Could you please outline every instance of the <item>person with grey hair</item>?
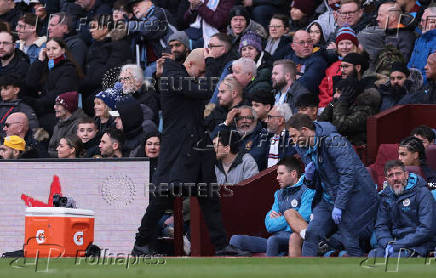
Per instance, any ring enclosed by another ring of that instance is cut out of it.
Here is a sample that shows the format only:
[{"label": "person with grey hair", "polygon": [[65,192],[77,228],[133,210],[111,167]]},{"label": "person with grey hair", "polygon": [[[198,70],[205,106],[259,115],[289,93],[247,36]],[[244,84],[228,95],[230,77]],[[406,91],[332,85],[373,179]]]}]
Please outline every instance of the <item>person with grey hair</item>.
[{"label": "person with grey hair", "polygon": [[293,114],[288,104],[286,103],[282,103],[274,106],[268,114],[267,119],[267,129],[269,134],[268,139],[265,144],[264,151],[267,156],[265,156],[264,162],[268,168],[276,165],[279,160],[287,156],[293,156],[296,152],[294,148],[290,143],[289,133],[286,129],[286,122],[291,118]]},{"label": "person with grey hair", "polygon": [[86,44],[82,39],[76,32],[73,26],[73,21],[72,16],[64,12],[60,12],[51,15],[50,18],[48,28],[48,34],[50,38],[59,38],[64,39],[68,49],[77,65],[83,70],[87,52],[88,48]]},{"label": "person with grey hair", "polygon": [[[159,101],[157,96],[153,90],[148,90],[147,86],[144,83],[144,76],[141,67],[135,64],[130,64],[122,66],[119,77],[119,81],[122,85],[122,93],[126,95],[129,94],[133,96],[139,103],[144,105],[152,111],[152,119],[156,124],[158,123]],[[146,116],[147,120],[150,118]]]},{"label": "person with grey hair", "polygon": [[233,76],[237,79],[244,89],[244,97],[251,101],[251,95],[258,91],[263,90],[270,91],[272,90],[271,83],[269,79],[262,78],[257,78],[257,70],[256,63],[251,59],[243,57],[239,59],[232,62],[232,72]]}]

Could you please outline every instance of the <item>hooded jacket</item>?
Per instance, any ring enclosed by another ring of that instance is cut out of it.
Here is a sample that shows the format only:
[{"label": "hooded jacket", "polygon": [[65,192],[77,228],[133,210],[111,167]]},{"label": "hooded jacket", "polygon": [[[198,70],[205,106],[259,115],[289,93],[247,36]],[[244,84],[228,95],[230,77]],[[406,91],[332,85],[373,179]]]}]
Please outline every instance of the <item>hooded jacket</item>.
[{"label": "hooded jacket", "polygon": [[315,142],[314,146],[295,146],[297,151],[306,165],[310,162],[314,163],[322,184],[322,198],[333,207],[334,206],[342,210],[342,218],[344,225],[347,225],[349,229],[358,229],[365,226],[375,219],[377,198],[376,187],[369,173],[353,148],[347,140],[337,132],[335,128],[332,124],[324,122],[314,122],[315,130]]},{"label": "hooded jacket", "polygon": [[218,185],[229,184],[234,185],[246,179],[250,178],[259,172],[257,165],[254,159],[249,153],[239,152],[238,154],[232,163],[227,173],[226,173],[220,160],[217,160],[215,166],[215,172]]},{"label": "hooded jacket", "polygon": [[434,217],[435,201],[431,193],[426,187],[426,182],[419,176],[410,172],[403,194],[396,196],[390,186],[386,187],[380,194],[381,198],[377,216],[377,220],[375,230],[378,246],[385,249],[389,243],[393,246],[394,252],[398,252],[400,248],[406,248],[413,249],[420,255],[425,256],[434,242],[432,242],[434,223]]},{"label": "hooded jacket", "polygon": [[[271,210],[266,214],[265,221],[265,225],[268,232],[272,233],[280,231],[285,231],[292,232],[292,231],[284,216],[284,212],[289,209],[293,209],[297,211],[306,222],[310,222],[310,216],[312,213],[312,202],[315,194],[315,190],[307,188],[304,184],[304,175],[302,175],[296,184],[277,190],[274,194],[274,202]],[[282,214],[280,217],[273,218],[269,217],[272,211]]]}]

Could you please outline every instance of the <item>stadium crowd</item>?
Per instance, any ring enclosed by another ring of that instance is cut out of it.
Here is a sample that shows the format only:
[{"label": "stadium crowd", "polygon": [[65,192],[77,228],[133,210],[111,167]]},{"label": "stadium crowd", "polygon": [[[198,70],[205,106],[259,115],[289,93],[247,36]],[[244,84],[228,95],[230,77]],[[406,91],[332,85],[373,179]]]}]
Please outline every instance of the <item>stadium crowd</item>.
[{"label": "stadium crowd", "polygon": [[[373,180],[355,150],[366,147],[367,118],[399,104],[436,104],[436,3],[428,0],[212,0],[0,0],[0,135],[1,139],[0,156],[4,159],[149,157],[153,184],[168,184],[184,192],[186,183],[235,184],[277,164],[279,189],[276,193],[273,208],[266,214],[265,225],[271,236],[267,239],[245,235],[234,235],[228,244],[221,219],[218,196],[199,199],[217,255],[244,255],[255,252],[265,252],[269,255],[310,256],[324,255],[359,256],[425,256],[436,247],[436,195],[431,186],[436,184],[436,171],[427,163],[426,152],[435,142],[435,131],[425,126],[418,127],[399,143],[397,159],[384,164],[385,186],[379,193]],[[156,225],[167,231],[172,224],[171,214],[162,217],[171,204],[173,198],[154,196],[151,201],[137,234],[133,254],[148,254],[154,250],[149,243],[157,236]],[[423,176],[407,171],[406,166],[420,166]]]}]

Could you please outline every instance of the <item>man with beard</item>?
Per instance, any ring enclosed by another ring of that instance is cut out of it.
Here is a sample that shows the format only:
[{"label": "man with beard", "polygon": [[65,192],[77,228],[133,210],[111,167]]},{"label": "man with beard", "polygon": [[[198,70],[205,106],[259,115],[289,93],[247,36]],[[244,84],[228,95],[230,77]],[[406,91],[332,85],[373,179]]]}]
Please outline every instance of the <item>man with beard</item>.
[{"label": "man with beard", "polygon": [[396,62],[392,66],[392,68],[389,77],[389,81],[385,84],[381,85],[379,89],[382,98],[382,102],[380,108],[380,112],[388,109],[396,105],[408,94],[411,87],[412,83],[408,78],[410,73],[408,69],[404,64]]},{"label": "man with beard", "polygon": [[297,111],[295,103],[299,96],[303,94],[311,94],[311,92],[307,89],[300,83],[296,81],[296,68],[295,63],[289,60],[278,60],[273,63],[272,78],[271,76],[273,91],[275,94],[275,105],[286,103],[288,103],[293,113]]},{"label": "man with beard", "polygon": [[179,63],[183,63],[190,51],[189,39],[184,31],[176,31],[168,37],[168,47],[171,53],[163,52],[161,58],[157,60],[157,68],[155,73],[153,77],[160,78],[163,72],[163,66],[165,59],[170,59],[174,60]]},{"label": "man with beard", "polygon": [[340,67],[341,71],[341,76],[333,77],[333,82],[335,86],[341,79],[345,79],[351,77],[355,79],[359,82],[359,86],[363,89],[372,88],[376,86],[374,84],[377,78],[373,77],[362,77],[367,69],[368,71],[369,65],[367,54],[349,53],[342,59]]},{"label": "man with beard", "polygon": [[15,48],[14,39],[12,34],[6,31],[0,31],[0,59],[1,63],[0,72],[0,77],[6,75],[25,76],[29,67],[29,60],[27,56],[20,50]]},{"label": "man with beard", "polygon": [[377,215],[377,219],[375,228],[377,241],[377,248],[372,250],[368,256],[371,257],[400,257],[427,256],[428,252],[433,249],[435,245],[434,238],[434,215],[435,201],[431,193],[426,187],[426,182],[419,176],[413,173],[408,173],[405,169],[405,165],[400,161],[395,160],[386,162],[384,171],[388,185],[380,194],[381,198]]}]

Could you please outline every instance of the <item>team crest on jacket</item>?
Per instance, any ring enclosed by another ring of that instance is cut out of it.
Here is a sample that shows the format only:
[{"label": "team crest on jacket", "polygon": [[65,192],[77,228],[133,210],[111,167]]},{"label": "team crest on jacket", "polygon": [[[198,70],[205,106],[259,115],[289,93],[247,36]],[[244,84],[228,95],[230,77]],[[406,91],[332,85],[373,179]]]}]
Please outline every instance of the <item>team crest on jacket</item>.
[{"label": "team crest on jacket", "polygon": [[404,207],[408,207],[410,204],[410,199],[408,198],[404,200],[403,201],[403,205]]},{"label": "team crest on jacket", "polygon": [[250,151],[252,147],[253,143],[253,141],[248,141],[245,146],[245,149],[248,151]]},{"label": "team crest on jacket", "polygon": [[298,206],[298,201],[295,199],[291,201],[291,206],[294,208]]}]

